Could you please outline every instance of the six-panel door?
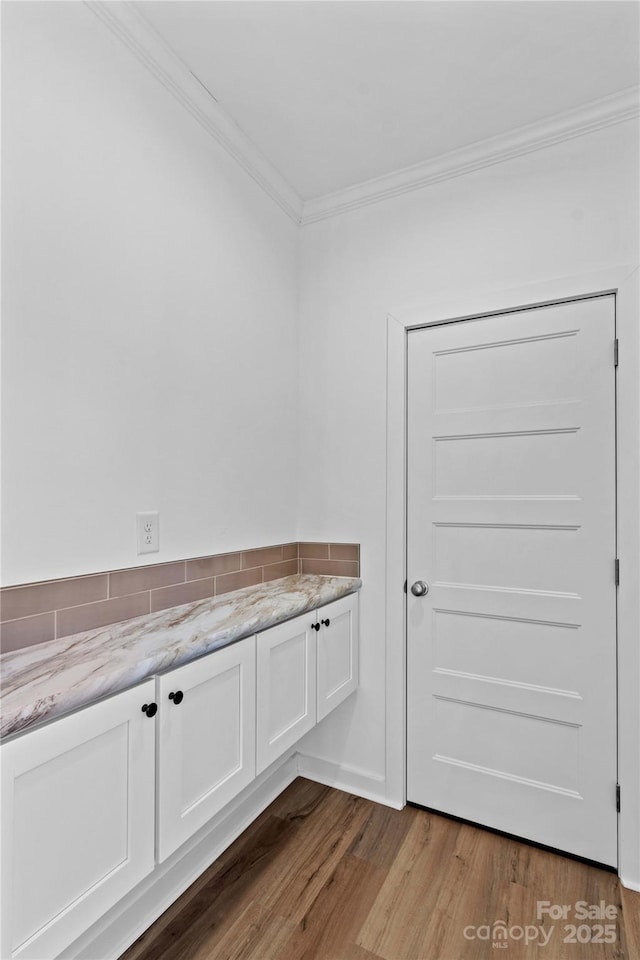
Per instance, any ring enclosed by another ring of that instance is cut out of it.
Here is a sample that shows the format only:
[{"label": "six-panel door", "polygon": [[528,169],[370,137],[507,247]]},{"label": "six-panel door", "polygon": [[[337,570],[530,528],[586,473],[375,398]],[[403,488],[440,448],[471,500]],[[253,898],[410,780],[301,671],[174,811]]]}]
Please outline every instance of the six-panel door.
[{"label": "six-panel door", "polygon": [[154,701],[155,683],[150,681],[4,743],[1,750],[2,817],[1,831],[2,843],[1,885],[2,927],[0,954],[3,958],[54,958],[151,871],[154,865],[154,808],[155,720],[142,711],[142,706]]},{"label": "six-panel door", "polygon": [[158,792],[158,859],[160,863],[235,797],[255,776],[255,637],[251,636],[157,678],[157,693],[159,709]]},{"label": "six-panel door", "polygon": [[352,693],[358,687],[358,602],[357,593],[342,598],[321,608],[318,612],[320,629],[317,633],[317,717],[318,723]]},{"label": "six-panel door", "polygon": [[317,622],[316,614],[309,613],[264,631],[257,638],[257,773],[261,772],[280,756],[316,724],[316,631],[311,626]]}]

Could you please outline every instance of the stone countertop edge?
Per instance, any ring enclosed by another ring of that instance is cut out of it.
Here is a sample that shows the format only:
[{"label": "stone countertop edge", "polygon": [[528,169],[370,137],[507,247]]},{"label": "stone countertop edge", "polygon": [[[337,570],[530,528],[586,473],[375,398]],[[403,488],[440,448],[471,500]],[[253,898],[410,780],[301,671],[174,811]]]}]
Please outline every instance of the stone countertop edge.
[{"label": "stone countertop edge", "polygon": [[215,597],[169,608],[158,612],[13,651],[0,655],[0,737],[6,738],[136,685],[158,674],[182,665],[208,653],[357,591],[362,587],[362,579],[313,575],[295,575],[264,584],[245,588]]}]

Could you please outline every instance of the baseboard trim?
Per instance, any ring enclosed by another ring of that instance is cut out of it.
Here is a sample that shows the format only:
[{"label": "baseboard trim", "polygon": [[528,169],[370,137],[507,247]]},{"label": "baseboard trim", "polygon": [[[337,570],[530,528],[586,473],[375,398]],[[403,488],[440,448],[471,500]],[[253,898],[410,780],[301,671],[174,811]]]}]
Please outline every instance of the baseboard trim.
[{"label": "baseboard trim", "polygon": [[637,892],[640,892],[640,881],[631,880],[619,875],[619,879],[622,886],[626,889]]},{"label": "baseboard trim", "polygon": [[298,754],[297,758],[299,775],[314,781],[373,801],[397,809],[401,809],[402,805],[391,801],[388,797],[386,791],[386,780],[382,775],[347,765],[340,764],[304,754]]},{"label": "baseboard trim", "polygon": [[60,955],[60,960],[79,958],[83,960],[116,960],[169,907],[298,776],[298,767],[295,755],[289,755],[273,770],[267,770],[233,801],[230,809],[224,811],[189,840],[166,862],[156,866],[155,870],[130,893]]}]

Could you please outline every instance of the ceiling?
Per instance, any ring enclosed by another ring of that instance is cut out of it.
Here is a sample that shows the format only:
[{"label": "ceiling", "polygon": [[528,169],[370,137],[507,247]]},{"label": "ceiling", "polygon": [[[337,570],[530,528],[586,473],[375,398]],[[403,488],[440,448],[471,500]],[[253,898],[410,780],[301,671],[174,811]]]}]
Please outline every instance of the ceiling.
[{"label": "ceiling", "polygon": [[134,5],[303,201],[321,197],[538,121],[639,84],[639,4],[633,0],[396,0],[269,0],[144,0]]}]

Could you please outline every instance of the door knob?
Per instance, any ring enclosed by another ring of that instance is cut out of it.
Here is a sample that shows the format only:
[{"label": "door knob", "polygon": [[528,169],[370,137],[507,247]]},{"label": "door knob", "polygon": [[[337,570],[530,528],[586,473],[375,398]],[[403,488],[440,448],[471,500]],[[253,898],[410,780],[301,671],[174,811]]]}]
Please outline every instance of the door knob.
[{"label": "door knob", "polygon": [[429,586],[424,581],[418,580],[412,584],[411,588],[411,592],[414,596],[419,597],[425,596],[429,590]]}]

